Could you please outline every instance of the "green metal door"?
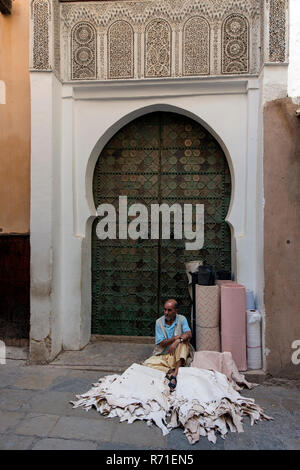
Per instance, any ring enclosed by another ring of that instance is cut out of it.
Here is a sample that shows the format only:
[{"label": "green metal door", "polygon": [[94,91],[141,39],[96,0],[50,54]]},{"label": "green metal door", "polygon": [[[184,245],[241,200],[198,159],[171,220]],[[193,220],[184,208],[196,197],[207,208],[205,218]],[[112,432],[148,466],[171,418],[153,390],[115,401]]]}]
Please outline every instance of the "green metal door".
[{"label": "green metal door", "polygon": [[201,125],[186,117],[172,113],[157,112],[146,115],[133,121],[118,132],[103,149],[95,167],[93,186],[93,191],[96,208],[101,202],[114,204],[118,215],[119,196],[128,196],[128,206],[134,203],[143,203],[151,214],[150,204],[167,203],[170,207],[173,203],[186,204],[205,204],[205,245],[200,251],[185,251],[185,238],[179,240],[172,238],[173,226],[170,240],[133,239],[99,240],[96,234],[97,218],[94,222],[92,232],[92,333],[99,334],[150,336],[154,335],[155,320],[163,314],[163,303],[170,298],[174,298],[179,302],[180,312],[190,320],[191,307],[184,262],[202,259],[220,269],[231,270],[231,238],[229,228],[225,221],[231,194],[231,179],[226,157],[216,140]]}]

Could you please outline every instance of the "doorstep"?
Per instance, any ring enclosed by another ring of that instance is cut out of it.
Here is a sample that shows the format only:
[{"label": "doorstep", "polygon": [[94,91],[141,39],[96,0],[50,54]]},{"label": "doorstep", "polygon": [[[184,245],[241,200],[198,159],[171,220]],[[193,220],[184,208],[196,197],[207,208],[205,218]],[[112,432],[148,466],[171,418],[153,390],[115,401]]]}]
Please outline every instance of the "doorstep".
[{"label": "doorstep", "polygon": [[96,342],[99,341],[120,343],[126,343],[147,344],[152,344],[154,348],[155,338],[154,336],[135,336],[113,335],[108,335],[92,334],[91,336],[90,343]]},{"label": "doorstep", "polygon": [[242,372],[241,372],[245,377],[248,382],[256,383],[261,384],[266,380],[267,375],[265,371],[261,369],[257,370],[249,370]]},{"label": "doorstep", "polygon": [[[49,365],[64,368],[84,370],[91,370],[107,372],[121,373],[134,362],[140,362],[151,355],[154,344],[154,337],[119,336],[107,335],[92,335],[90,342],[82,351],[61,351],[59,354]],[[7,346],[6,351],[7,364],[25,365],[27,361],[29,351],[28,347]],[[240,372],[245,376],[247,381],[262,384],[266,379],[268,374],[263,369],[257,370],[249,370]],[[111,356],[112,361],[106,361],[106,355]],[[114,352],[118,355],[120,359],[116,360]],[[97,343],[102,345],[98,350]]]}]

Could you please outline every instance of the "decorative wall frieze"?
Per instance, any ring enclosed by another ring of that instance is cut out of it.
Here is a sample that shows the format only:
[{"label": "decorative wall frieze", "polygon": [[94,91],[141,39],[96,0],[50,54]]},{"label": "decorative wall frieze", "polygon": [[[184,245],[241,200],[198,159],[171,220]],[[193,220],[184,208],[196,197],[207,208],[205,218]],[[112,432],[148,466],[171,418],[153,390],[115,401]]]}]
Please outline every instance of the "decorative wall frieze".
[{"label": "decorative wall frieze", "polygon": [[49,0],[33,0],[31,4],[32,14],[32,59],[31,57],[32,64],[32,68],[38,70],[50,70],[50,31],[51,9],[51,5]]},{"label": "decorative wall frieze", "polygon": [[[154,0],[114,1],[88,1],[32,0],[32,23],[42,28],[33,27],[33,68],[39,70],[48,69],[53,55],[53,68],[63,81],[75,80],[138,79],[158,77],[198,76],[228,74],[257,74],[261,65],[265,60],[265,48],[270,49],[270,61],[283,62],[286,57],[286,0]],[[86,45],[79,45],[75,31],[80,23],[93,32],[93,38]],[[52,7],[53,25],[49,19]],[[49,41],[49,33],[53,36],[53,42]],[[267,9],[268,19],[264,18]],[[280,35],[276,32],[279,27]]]},{"label": "decorative wall frieze", "polygon": [[162,19],[155,19],[146,26],[145,35],[145,77],[167,77],[171,75],[171,27],[169,23]]},{"label": "decorative wall frieze", "polygon": [[132,24],[148,23],[153,18],[158,17],[166,19],[173,26],[176,22],[184,23],[189,17],[198,15],[204,17],[211,22],[224,19],[224,17],[233,12],[243,14],[252,19],[260,16],[261,10],[261,0],[161,0],[157,1],[153,0],[135,0],[137,1],[117,2],[107,2],[103,1],[95,2],[89,2],[65,3],[61,4],[62,12],[62,20],[67,27],[72,27],[73,24],[80,20],[90,21],[96,26],[107,26],[113,21],[117,19],[125,19]]},{"label": "decorative wall frieze", "polygon": [[210,27],[208,21],[202,17],[193,17],[188,19],[184,25],[183,34],[183,75],[207,75],[210,71]]},{"label": "decorative wall frieze", "polygon": [[107,37],[108,35],[108,76],[110,79],[119,78],[133,78],[134,74],[134,32],[132,26],[127,21],[121,20],[117,20],[109,27]]},{"label": "decorative wall frieze", "polygon": [[61,28],[59,27],[61,26],[60,19],[60,4],[59,0],[52,0],[53,22],[53,54],[54,58],[53,63],[54,71],[59,78],[60,74],[61,64],[60,65],[61,58],[60,45],[61,47],[60,32]]},{"label": "decorative wall frieze", "polygon": [[286,58],[286,32],[287,4],[287,0],[270,0],[269,21],[269,62],[285,62]]},{"label": "decorative wall frieze", "polygon": [[248,73],[249,69],[249,27],[247,19],[241,15],[233,14],[224,20],[222,27],[222,73],[230,74],[241,73]]},{"label": "decorative wall frieze", "polygon": [[72,75],[72,79],[96,79],[97,77],[96,67],[97,59],[96,34],[95,28],[87,22],[80,22],[72,28],[71,37],[71,55]]},{"label": "decorative wall frieze", "polygon": [[[234,67],[231,60],[224,68],[221,64],[222,52],[222,26],[226,18],[234,12],[242,18],[252,31],[257,31],[253,35],[253,41],[260,36],[261,0],[159,0],[138,0],[123,2],[119,1],[79,2],[61,2],[61,28],[65,31],[64,36],[70,36],[70,31],[79,22],[85,22],[94,27],[104,48],[104,56],[99,56],[99,64],[97,72],[97,79],[146,78],[175,76],[195,76],[228,73],[231,67],[234,73],[257,73],[257,65],[259,61],[259,40],[255,42],[256,49],[252,51],[252,62],[243,60],[243,67]],[[72,79],[69,72],[70,66],[65,68],[64,80]],[[247,42],[247,54],[251,48],[251,42]],[[64,62],[69,59],[64,57]]]}]

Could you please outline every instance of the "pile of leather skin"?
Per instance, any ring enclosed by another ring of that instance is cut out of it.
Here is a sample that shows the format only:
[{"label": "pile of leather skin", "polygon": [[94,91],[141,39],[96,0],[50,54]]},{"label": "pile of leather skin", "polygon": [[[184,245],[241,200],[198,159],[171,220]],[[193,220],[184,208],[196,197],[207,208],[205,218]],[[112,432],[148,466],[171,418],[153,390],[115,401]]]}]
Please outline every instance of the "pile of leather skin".
[{"label": "pile of leather skin", "polygon": [[197,442],[201,436],[206,436],[211,442],[216,443],[216,431],[224,438],[228,431],[243,432],[242,420],[244,416],[249,416],[252,424],[262,419],[272,419],[263,413],[262,408],[255,404],[254,399],[241,396],[225,375],[219,372],[192,367],[180,368],[177,379],[177,387],[171,394],[164,372],[137,364],[133,364],[121,375],[110,375],[100,379],[88,392],[76,396],[77,400],[72,402],[74,408],[81,406],[88,411],[94,406],[101,414],[111,418],[119,417],[121,421],[127,421],[131,423],[137,420],[145,420],[149,426],[154,422],[162,431],[163,435],[168,434],[175,427],[183,427],[185,435],[191,444]]}]

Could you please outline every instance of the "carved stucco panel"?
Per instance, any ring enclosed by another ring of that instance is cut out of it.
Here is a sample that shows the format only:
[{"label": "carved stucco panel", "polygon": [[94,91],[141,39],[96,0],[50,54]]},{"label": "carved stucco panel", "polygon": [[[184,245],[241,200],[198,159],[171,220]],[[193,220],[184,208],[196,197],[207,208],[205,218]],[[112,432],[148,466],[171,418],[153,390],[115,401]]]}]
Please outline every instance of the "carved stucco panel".
[{"label": "carved stucco panel", "polygon": [[287,6],[286,4],[286,0],[270,0],[269,21],[269,58],[270,62],[285,62],[286,56],[286,10]]},{"label": "carved stucco panel", "polygon": [[222,28],[222,73],[226,74],[247,73],[249,72],[249,27],[247,19],[241,15],[233,14],[228,17],[224,20]]},{"label": "carved stucco panel", "polygon": [[72,79],[80,79],[84,80],[97,78],[96,64],[97,64],[96,32],[93,26],[86,22],[80,22],[72,29],[71,40],[72,71],[71,76]]},{"label": "carved stucco panel", "polygon": [[184,64],[184,75],[204,75],[209,74],[210,68],[210,27],[205,18],[199,17],[193,17],[186,22],[184,26],[183,44],[184,56],[183,62]]},{"label": "carved stucco panel", "polygon": [[50,66],[49,33],[49,25],[51,12],[50,8],[50,4],[48,0],[34,0],[32,3],[33,29],[33,45],[32,64],[34,69],[39,70],[48,70]]},{"label": "carved stucco panel", "polygon": [[171,75],[171,28],[167,21],[160,19],[155,19],[147,25],[145,33],[145,77],[167,77]]},{"label": "carved stucco panel", "polygon": [[134,34],[132,26],[127,22],[122,20],[118,20],[111,25],[108,30],[108,70],[109,68],[108,76],[110,79],[119,78],[133,78],[134,74]]},{"label": "carved stucco panel", "polygon": [[[258,73],[261,24],[261,16],[264,6],[263,0],[135,0],[137,1],[91,2],[74,2],[60,3],[60,33],[61,47],[58,43],[58,32],[54,41],[55,69],[59,69],[59,58],[56,51],[62,50],[61,71],[63,80],[84,79],[148,78],[164,76],[201,75],[217,75],[223,73],[247,73]],[[248,58],[242,67],[235,67],[231,56],[234,48],[226,52],[222,45],[223,28],[224,20],[233,14],[246,18],[249,26],[248,37]],[[87,51],[82,53],[78,64],[78,53],[75,59],[74,45],[72,32],[77,23],[91,24],[95,31],[95,47],[89,47],[95,55],[95,67],[88,71],[90,66],[84,67],[84,62],[88,60]],[[114,24],[124,27],[124,38],[133,37],[129,41],[120,39],[121,35]],[[161,29],[161,35],[157,34],[155,40],[155,27],[150,27],[151,23]],[[205,36],[207,25],[209,25],[209,38]],[[124,58],[122,65],[118,54]],[[129,34],[129,27],[133,33]]]}]

